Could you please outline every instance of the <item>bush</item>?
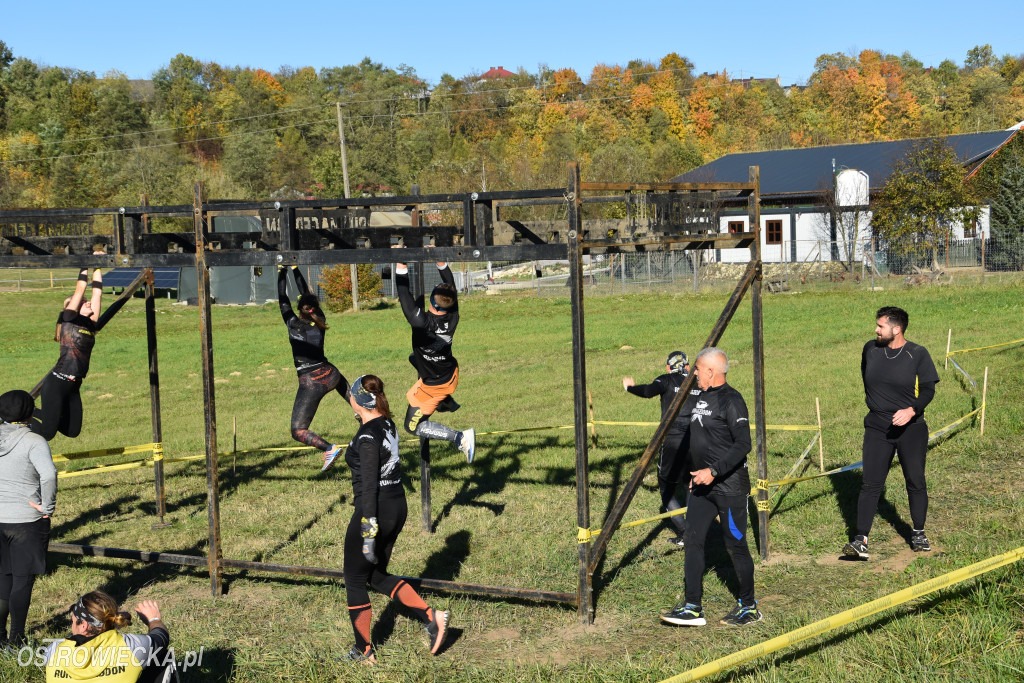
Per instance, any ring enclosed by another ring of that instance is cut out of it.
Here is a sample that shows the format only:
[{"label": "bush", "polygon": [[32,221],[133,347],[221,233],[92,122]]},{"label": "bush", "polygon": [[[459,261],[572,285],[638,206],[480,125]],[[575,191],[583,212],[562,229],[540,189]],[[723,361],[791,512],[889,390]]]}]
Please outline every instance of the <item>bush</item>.
[{"label": "bush", "polygon": [[[335,312],[344,311],[352,307],[350,265],[344,264],[322,268],[320,285],[326,294],[327,299],[325,303],[328,310]],[[382,293],[382,279],[379,273],[374,272],[372,264],[357,264],[357,279],[360,302],[381,297]]]}]

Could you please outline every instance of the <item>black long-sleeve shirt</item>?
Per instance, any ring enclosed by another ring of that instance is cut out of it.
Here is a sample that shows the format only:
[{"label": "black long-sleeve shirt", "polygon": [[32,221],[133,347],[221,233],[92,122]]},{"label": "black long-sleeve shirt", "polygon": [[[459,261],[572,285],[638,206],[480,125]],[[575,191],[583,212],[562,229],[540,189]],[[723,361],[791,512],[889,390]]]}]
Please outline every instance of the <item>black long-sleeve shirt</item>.
[{"label": "black long-sleeve shirt", "polygon": [[865,392],[865,398],[872,420],[882,426],[890,425],[895,412],[910,407],[914,408],[915,414],[911,422],[922,420],[925,409],[935,396],[935,386],[939,380],[938,374],[930,355],[924,347],[908,341],[896,352],[873,340],[866,343],[862,352],[861,369]]},{"label": "black long-sleeve shirt", "polygon": [[[298,373],[305,373],[328,362],[324,352],[325,333],[312,321],[303,319],[296,315],[292,309],[291,302],[287,294],[286,269],[280,269],[278,278],[279,305],[283,319],[288,328],[294,363]],[[310,291],[299,269],[292,269],[300,295]]]},{"label": "black long-sleeve shirt", "polygon": [[60,350],[59,358],[52,372],[82,380],[87,374],[89,369],[92,351],[95,344],[96,323],[90,318],[82,315],[76,310],[66,309],[61,311],[57,321]]},{"label": "black long-sleeve shirt", "polygon": [[696,469],[710,468],[716,473],[714,481],[709,485],[694,485],[694,494],[703,495],[713,493],[730,496],[750,495],[750,481],[747,466],[747,456],[751,450],[750,426],[746,404],[740,393],[728,384],[700,391],[690,412],[689,430],[691,462]]},{"label": "black long-sleeve shirt", "polygon": [[[412,341],[413,353],[410,358],[424,384],[431,385],[440,385],[449,382],[458,367],[458,363],[452,352],[452,341],[459,319],[457,300],[452,308],[440,315],[430,312],[422,297],[413,300],[408,273],[396,273],[396,284],[399,300],[404,314],[412,328]],[[454,277],[447,265],[439,271],[442,281],[454,287]]]},{"label": "black long-sleeve shirt", "polygon": [[377,516],[379,497],[401,497],[405,495],[401,482],[398,433],[393,421],[383,416],[370,420],[361,426],[347,448],[345,458],[351,472],[353,487],[353,504],[367,519]]},{"label": "black long-sleeve shirt", "polygon": [[[661,375],[653,380],[650,384],[630,386],[626,390],[631,394],[645,398],[660,396],[661,414],[665,415],[676,395],[687,378],[686,374],[672,372]],[[695,398],[701,391],[695,387],[681,408],[669,430],[668,434],[681,434],[685,433],[689,425],[691,411],[695,403]]]}]

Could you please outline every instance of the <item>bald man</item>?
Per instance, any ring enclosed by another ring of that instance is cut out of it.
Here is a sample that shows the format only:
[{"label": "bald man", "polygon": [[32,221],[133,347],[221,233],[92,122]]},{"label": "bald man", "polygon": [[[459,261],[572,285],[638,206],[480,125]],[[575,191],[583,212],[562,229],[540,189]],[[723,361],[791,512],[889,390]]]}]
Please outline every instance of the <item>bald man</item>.
[{"label": "bald man", "polygon": [[695,363],[698,387],[701,391],[689,416],[690,461],[697,470],[691,472],[692,479],[687,502],[687,530],[685,540],[685,602],[660,616],[663,621],[681,626],[701,626],[706,624],[702,602],[706,536],[715,517],[720,519],[725,544],[738,578],[739,593],[736,607],[720,621],[724,624],[743,627],[762,620],[754,595],[754,565],[747,543],[747,502],[750,491],[750,481],[747,469],[747,456],[751,449],[748,411],[742,395],[727,383],[728,357],[722,350],[709,346],[698,354]]}]

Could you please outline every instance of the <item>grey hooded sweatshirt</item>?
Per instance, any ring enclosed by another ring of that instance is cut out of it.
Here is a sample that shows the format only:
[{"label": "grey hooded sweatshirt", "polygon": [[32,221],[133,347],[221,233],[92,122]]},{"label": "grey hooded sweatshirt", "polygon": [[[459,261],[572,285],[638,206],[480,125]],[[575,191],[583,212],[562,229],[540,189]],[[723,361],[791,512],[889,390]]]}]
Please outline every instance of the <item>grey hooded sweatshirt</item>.
[{"label": "grey hooded sweatshirt", "polygon": [[[51,516],[55,508],[57,484],[57,474],[48,444],[42,436],[32,433],[27,425],[15,423],[0,422],[0,523],[30,523],[41,519],[44,514]],[[43,513],[29,505],[29,501],[42,504]]]}]

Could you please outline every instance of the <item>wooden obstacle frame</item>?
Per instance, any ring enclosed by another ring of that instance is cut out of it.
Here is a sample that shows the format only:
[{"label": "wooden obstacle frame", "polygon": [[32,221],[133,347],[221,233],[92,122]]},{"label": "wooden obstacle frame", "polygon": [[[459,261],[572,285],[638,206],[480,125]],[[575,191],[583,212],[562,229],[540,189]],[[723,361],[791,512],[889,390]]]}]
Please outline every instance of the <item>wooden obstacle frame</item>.
[{"label": "wooden obstacle frame", "polygon": [[[583,255],[637,251],[750,249],[750,261],[703,346],[717,345],[747,291],[752,295],[755,449],[759,479],[767,478],[759,168],[750,166],[748,183],[582,183],[578,163],[572,162],[565,188],[342,199],[304,199],[273,201],[216,201],[205,198],[202,184],[195,184],[192,205],[151,206],[143,199],[137,207],[0,210],[0,267],[196,267],[204,404],[209,554],[201,556],[51,542],[52,552],[208,568],[212,595],[222,594],[223,571],[229,569],[340,579],[341,569],[271,564],[223,557],[220,525],[216,404],[209,268],[220,266],[274,267],[278,265],[391,264],[396,260],[391,245],[403,243],[402,259],[408,263],[568,260],[572,338],[574,418],[579,571],[576,594],[410,577],[403,577],[426,590],[575,605],[584,624],[594,619],[593,577],[606,553],[609,543],[696,379],[691,372],[644,450],[598,534],[591,535],[583,281]],[[146,280],[144,271],[132,291],[145,282],[154,442],[161,442],[159,383],[152,279]],[[499,219],[502,208],[564,205],[566,220],[536,222]],[[217,215],[260,216],[262,233],[224,233],[210,231]],[[719,233],[719,209],[745,203],[749,222],[747,232]],[[431,517],[429,441],[420,440],[423,524],[429,530]],[[584,219],[583,206],[625,201],[628,218],[616,221]],[[412,226],[369,227],[369,213],[375,209],[406,210],[412,214]],[[768,491],[758,492],[759,547],[762,558],[769,557]],[[153,219],[192,217],[192,232],[152,232]],[[442,215],[462,215],[462,225],[423,225],[423,209],[442,210]],[[163,462],[156,461],[157,499],[161,522],[164,509]],[[112,220],[111,233],[92,230],[98,217]],[[68,224],[74,228],[55,235],[46,225]],[[92,254],[96,246],[104,246],[106,254]]]}]

